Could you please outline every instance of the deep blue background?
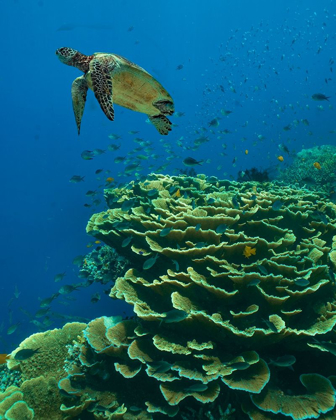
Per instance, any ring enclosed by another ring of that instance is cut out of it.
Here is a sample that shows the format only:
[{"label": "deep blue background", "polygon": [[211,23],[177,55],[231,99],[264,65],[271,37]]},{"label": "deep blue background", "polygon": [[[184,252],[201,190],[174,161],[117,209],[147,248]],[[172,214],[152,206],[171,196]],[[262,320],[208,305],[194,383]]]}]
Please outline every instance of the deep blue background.
[{"label": "deep blue background", "polygon": [[[168,161],[161,137],[152,126],[145,123],[147,117],[116,106],[114,123],[107,121],[90,90],[82,124],[82,134],[78,139],[72,110],[70,89],[73,79],[80,75],[79,70],[62,65],[54,54],[57,47],[68,46],[85,53],[108,52],[120,54],[142,66],[160,81],[174,98],[176,110],[186,115],[172,119],[178,126],[163,140],[177,153],[165,173],[183,167],[182,160],[187,156],[208,160],[199,171],[221,177],[236,177],[239,170],[254,167],[275,169],[279,163],[277,156],[284,153],[277,146],[284,142],[292,152],[317,144],[336,144],[336,135],[329,132],[335,129],[335,83],[329,60],[335,58],[336,6],[335,1],[251,0],[170,1],[128,0],[88,2],[84,1],[41,1],[8,0],[2,7],[0,18],[1,54],[0,86],[1,92],[1,174],[0,333],[0,353],[10,350],[28,335],[37,330],[20,311],[20,306],[34,313],[39,307],[38,297],[44,298],[57,291],[61,285],[77,282],[77,267],[72,264],[73,257],[88,252],[87,244],[91,239],[85,233],[86,223],[93,212],[105,209],[103,204],[97,208],[84,208],[86,190],[95,190],[101,182],[96,180],[95,169],[102,168],[111,170],[110,176],[121,182],[128,179],[118,176],[124,165],[112,162],[116,156],[123,156],[139,145],[132,140],[137,136],[153,142],[155,151],[162,156],[157,160],[149,159],[143,166],[142,175],[149,172],[148,165],[154,164],[154,170]],[[125,307],[105,296],[97,305],[90,304],[90,296],[101,288],[97,286],[71,294],[78,299],[69,306],[54,305],[53,309],[62,313],[90,318],[120,313]],[[204,127],[209,131],[209,120],[221,118],[213,133],[207,131],[210,141],[196,151],[184,150],[175,143],[180,139],[186,148],[200,135],[196,131]],[[123,144],[118,152],[107,152],[91,161],[84,161],[80,155],[83,150],[106,149],[110,143]],[[318,92],[331,96],[330,103],[311,101],[311,95]],[[10,321],[22,323],[13,335],[6,334]],[[72,175],[85,175],[85,182],[78,184],[68,183]],[[62,283],[53,283],[55,274],[67,271]],[[310,124],[293,126],[293,120],[308,119]],[[21,294],[8,306],[16,285]],[[112,132],[123,136],[119,142],[107,138]],[[224,108],[234,112],[225,118],[219,111]],[[227,144],[226,156],[222,156],[223,143]],[[140,131],[135,137],[127,133],[131,130]],[[231,130],[229,135],[218,132],[225,129]],[[282,129],[292,123],[290,132]],[[286,155],[284,165],[290,162]]]}]

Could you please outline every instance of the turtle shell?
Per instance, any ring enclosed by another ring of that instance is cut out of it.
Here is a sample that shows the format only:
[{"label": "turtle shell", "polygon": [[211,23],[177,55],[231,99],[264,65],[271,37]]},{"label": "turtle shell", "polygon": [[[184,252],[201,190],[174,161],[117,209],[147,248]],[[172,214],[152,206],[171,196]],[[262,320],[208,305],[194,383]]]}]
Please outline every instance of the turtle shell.
[{"label": "turtle shell", "polygon": [[[95,53],[95,58],[102,56],[111,58],[115,65],[111,73],[112,79],[113,101],[114,103],[129,109],[146,114],[150,116],[156,115],[161,112],[152,104],[158,101],[174,101],[169,94],[158,81],[145,70],[139,66],[123,57],[115,54]],[[92,89],[92,85],[90,72],[87,72],[86,77],[89,88]]]}]

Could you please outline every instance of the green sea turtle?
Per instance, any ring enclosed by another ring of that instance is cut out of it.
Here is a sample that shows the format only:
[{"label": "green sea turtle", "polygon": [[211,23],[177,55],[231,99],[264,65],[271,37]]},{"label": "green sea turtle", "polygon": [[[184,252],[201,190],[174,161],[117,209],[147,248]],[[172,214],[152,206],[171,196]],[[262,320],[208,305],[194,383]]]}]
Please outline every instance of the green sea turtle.
[{"label": "green sea turtle", "polygon": [[171,123],[166,116],[174,113],[174,105],[173,100],[169,94],[158,81],[153,78],[147,71],[123,57],[115,54],[103,53],[97,53],[87,56],[71,48],[64,47],[56,50],[56,54],[62,63],[75,67],[84,72],[83,76],[77,78],[73,81],[71,90],[74,113],[79,134],[88,88],[92,89],[103,111],[109,120],[114,121],[114,103],[135,111],[147,114],[151,122],[162,135],[167,135],[171,129]]}]

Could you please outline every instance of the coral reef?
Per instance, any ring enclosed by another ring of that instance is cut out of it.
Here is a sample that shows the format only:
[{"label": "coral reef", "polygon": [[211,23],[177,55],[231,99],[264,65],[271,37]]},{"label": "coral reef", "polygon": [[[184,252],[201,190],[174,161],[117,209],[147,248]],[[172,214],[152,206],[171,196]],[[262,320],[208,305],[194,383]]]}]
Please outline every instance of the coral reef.
[{"label": "coral reef", "polygon": [[323,145],[301,150],[294,158],[290,166],[286,167],[280,171],[277,178],[285,182],[293,185],[295,184],[316,190],[321,190],[329,193],[335,189],[336,183],[336,175],[335,171],[336,161],[336,147],[331,145]]},{"label": "coral reef", "polygon": [[[300,420],[312,418],[331,419],[336,417],[335,367],[336,339],[334,329],[336,322],[335,278],[336,258],[336,206],[321,193],[297,189],[281,183],[232,182],[204,177],[150,175],[146,180],[104,191],[109,210],[91,216],[86,230],[128,261],[131,266],[115,280],[110,295],[113,299],[121,299],[133,306],[135,317],[127,320],[116,317],[100,317],[86,324],[66,324],[67,334],[58,332],[60,343],[50,341],[56,330],[25,340],[19,348],[42,346],[44,351],[23,362],[8,361],[8,367],[20,369],[24,381],[17,392],[21,392],[20,400],[36,413],[34,418],[42,419],[37,403],[39,392],[47,400],[46,390],[53,390],[52,411],[59,403],[56,419],[88,418],[101,420],[119,418],[127,420],[154,419],[173,417],[182,419],[201,418],[234,420],[249,419],[260,420],[289,418]],[[104,260],[108,259],[109,252],[106,248]]]},{"label": "coral reef", "polygon": [[80,268],[79,277],[86,278],[91,282],[98,282],[104,285],[113,282],[129,268],[129,262],[123,257],[117,254],[115,250],[108,246],[101,246],[103,247],[98,247],[90,253],[86,255]]}]

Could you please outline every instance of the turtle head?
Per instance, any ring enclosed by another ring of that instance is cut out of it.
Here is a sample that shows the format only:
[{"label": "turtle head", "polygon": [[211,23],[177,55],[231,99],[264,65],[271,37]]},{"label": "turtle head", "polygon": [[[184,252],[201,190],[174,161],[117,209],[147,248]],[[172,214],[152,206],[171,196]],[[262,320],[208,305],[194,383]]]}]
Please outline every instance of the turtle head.
[{"label": "turtle head", "polygon": [[56,54],[62,63],[66,64],[67,65],[73,66],[86,73],[88,71],[89,67],[89,63],[91,60],[93,56],[86,56],[78,51],[74,49],[66,47],[63,47],[56,50]]},{"label": "turtle head", "polygon": [[69,65],[74,65],[75,58],[76,56],[79,52],[78,51],[71,48],[65,47],[63,47],[56,50],[56,54],[62,63]]}]

